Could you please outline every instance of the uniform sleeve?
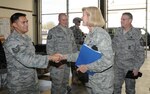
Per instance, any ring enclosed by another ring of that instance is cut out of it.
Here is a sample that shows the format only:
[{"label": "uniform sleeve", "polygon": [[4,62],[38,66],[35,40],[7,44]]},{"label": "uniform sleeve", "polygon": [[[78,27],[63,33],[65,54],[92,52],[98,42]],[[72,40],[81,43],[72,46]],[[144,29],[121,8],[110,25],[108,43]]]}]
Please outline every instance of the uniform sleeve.
[{"label": "uniform sleeve", "polygon": [[[77,46],[75,42],[75,39],[73,33],[71,33],[72,47],[72,53],[66,54],[67,56],[67,61],[71,62],[75,62],[77,59],[79,52],[77,50]],[[70,32],[72,32],[71,30]]]},{"label": "uniform sleeve", "polygon": [[[142,42],[144,41],[141,41],[142,37],[141,33],[136,33],[136,34],[135,38],[136,36],[135,43],[136,41],[135,45],[136,43],[135,52],[135,64],[134,62],[135,66],[134,68],[137,69],[141,69],[139,68],[143,65],[145,58],[144,48],[142,44],[144,44]],[[136,31],[139,32],[141,31]]]},{"label": "uniform sleeve", "polygon": [[46,51],[48,55],[51,55],[55,53],[54,50],[55,52],[55,39],[56,39],[54,35],[53,33],[52,35],[53,30],[51,30],[53,29],[49,30],[47,38]]},{"label": "uniform sleeve", "polygon": [[116,45],[117,41],[118,37],[117,39],[118,35],[118,31],[119,33],[118,29],[117,29],[113,37],[112,42],[112,48],[115,54],[116,50],[115,48],[117,48]]},{"label": "uniform sleeve", "polygon": [[66,54],[67,56],[67,61],[72,62],[76,62],[77,58],[78,58],[79,52],[75,52],[77,53]]},{"label": "uniform sleeve", "polygon": [[101,36],[103,38],[98,37],[100,38],[96,38],[98,39],[97,45],[95,46],[97,46],[99,51],[103,54],[102,57],[102,58],[95,62],[91,63],[87,65],[89,70],[95,72],[101,72],[108,69],[109,68],[113,65],[113,61],[114,57],[113,59],[113,53],[112,49],[111,40],[103,37]]},{"label": "uniform sleeve", "polygon": [[18,41],[14,40],[11,40],[5,44],[4,47],[9,53],[10,55],[11,53],[10,57],[11,56],[17,61],[23,65],[27,67],[43,68],[46,68],[47,67],[49,62],[48,57],[49,56],[36,55],[35,52],[31,51],[31,49],[28,49],[27,45],[25,45],[22,43]]}]

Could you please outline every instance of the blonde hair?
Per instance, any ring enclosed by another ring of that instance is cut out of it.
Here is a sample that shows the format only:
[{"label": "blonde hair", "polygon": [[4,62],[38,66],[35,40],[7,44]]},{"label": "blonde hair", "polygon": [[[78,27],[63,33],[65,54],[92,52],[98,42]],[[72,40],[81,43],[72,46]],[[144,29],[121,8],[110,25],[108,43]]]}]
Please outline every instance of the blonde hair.
[{"label": "blonde hair", "polygon": [[83,6],[82,11],[84,11],[88,14],[86,15],[89,16],[88,23],[88,25],[93,27],[98,26],[103,27],[105,24],[105,22],[101,12],[101,10],[96,7],[84,7]]}]

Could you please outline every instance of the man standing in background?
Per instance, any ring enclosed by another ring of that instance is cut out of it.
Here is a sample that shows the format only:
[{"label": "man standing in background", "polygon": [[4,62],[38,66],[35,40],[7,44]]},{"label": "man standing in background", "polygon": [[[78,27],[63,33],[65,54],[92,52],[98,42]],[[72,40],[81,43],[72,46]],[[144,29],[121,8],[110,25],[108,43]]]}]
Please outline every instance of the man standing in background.
[{"label": "man standing in background", "polygon": [[126,94],[136,94],[135,89],[135,85],[136,81],[135,79],[127,78],[126,79],[126,75],[128,71],[132,71],[132,74],[135,76],[137,76],[139,71],[141,67],[144,62],[144,47],[142,45],[143,43],[141,33],[139,29],[135,28],[132,26],[132,22],[133,18],[131,13],[127,12],[126,12],[122,14],[121,21],[121,27],[118,28],[115,33],[114,37],[112,41],[113,47],[113,49],[115,53],[115,58],[114,67],[115,73],[114,94],[121,94],[121,91],[123,83],[125,82]]},{"label": "man standing in background", "polygon": [[[46,51],[47,49],[47,54],[52,54],[57,53],[66,54],[73,53],[77,51],[77,48],[75,43],[74,36],[72,30],[67,27],[68,25],[68,16],[64,13],[60,13],[58,17],[59,24],[55,27],[49,30],[47,40]],[[51,94],[65,94],[67,91],[67,87],[69,84],[70,67],[70,63],[65,60],[58,62],[61,64],[57,65],[59,64],[54,64],[50,66],[50,73],[52,81],[52,83]]]},{"label": "man standing in background", "polygon": [[75,25],[70,27],[70,28],[73,32],[75,40],[75,41],[77,45],[78,50],[80,50],[80,48],[84,41],[85,36],[81,29],[79,28],[81,27],[79,27],[82,20],[81,18],[77,17],[76,16],[73,20],[73,22]]}]

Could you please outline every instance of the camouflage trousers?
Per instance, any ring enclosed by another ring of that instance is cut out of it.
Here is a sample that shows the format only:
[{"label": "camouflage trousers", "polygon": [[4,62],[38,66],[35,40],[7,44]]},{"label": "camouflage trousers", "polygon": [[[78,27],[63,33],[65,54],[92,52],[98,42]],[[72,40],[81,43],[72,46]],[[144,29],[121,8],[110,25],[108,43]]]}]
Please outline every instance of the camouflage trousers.
[{"label": "camouflage trousers", "polygon": [[109,72],[103,73],[95,73],[93,76],[89,75],[89,82],[85,84],[86,86],[86,88],[88,92],[88,94],[112,94],[114,89],[114,83],[113,85],[114,81],[114,72],[110,70]]},{"label": "camouflage trousers", "polygon": [[114,83],[114,94],[121,94],[122,86],[125,81],[125,90],[126,88],[125,92],[126,90],[126,94],[135,94],[135,82],[136,84],[135,79],[133,79],[125,78],[127,71],[123,69],[121,69],[116,66],[115,65],[114,71],[115,69],[115,76],[114,80],[115,78]]},{"label": "camouflage trousers", "polygon": [[17,86],[8,86],[8,91],[9,93],[7,94],[40,94],[39,85],[39,84],[34,85],[36,84],[28,86],[21,86],[23,87],[19,86],[21,87]]},{"label": "camouflage trousers", "polygon": [[67,92],[67,88],[69,84],[69,79],[70,71],[70,67],[69,67],[65,64],[63,65],[58,68],[52,66],[50,69],[50,74],[52,81],[52,83],[51,94],[66,94]]}]

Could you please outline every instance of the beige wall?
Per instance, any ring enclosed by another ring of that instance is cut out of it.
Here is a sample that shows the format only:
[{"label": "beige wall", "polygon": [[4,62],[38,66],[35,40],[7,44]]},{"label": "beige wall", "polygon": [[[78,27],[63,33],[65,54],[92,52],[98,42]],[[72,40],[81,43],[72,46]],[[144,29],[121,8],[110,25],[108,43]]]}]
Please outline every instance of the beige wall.
[{"label": "beige wall", "polygon": [[[32,13],[33,15],[32,11],[33,13],[33,2],[32,1],[34,0],[0,0],[0,17],[6,17],[10,18],[10,17],[13,13],[18,12],[25,13],[27,15],[27,19],[29,20],[28,24],[29,22],[29,30],[27,34],[31,37],[32,41],[33,41],[34,34],[33,31],[33,18]],[[6,9],[1,7],[7,7],[12,9]],[[19,9],[21,10],[16,10]]]}]

